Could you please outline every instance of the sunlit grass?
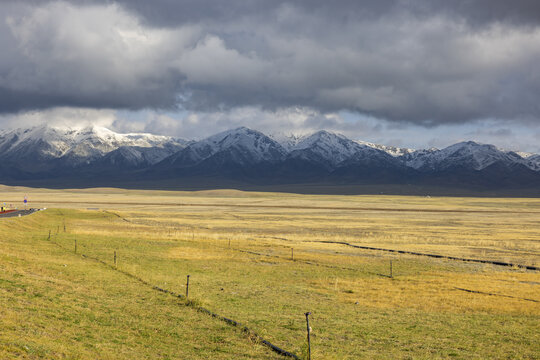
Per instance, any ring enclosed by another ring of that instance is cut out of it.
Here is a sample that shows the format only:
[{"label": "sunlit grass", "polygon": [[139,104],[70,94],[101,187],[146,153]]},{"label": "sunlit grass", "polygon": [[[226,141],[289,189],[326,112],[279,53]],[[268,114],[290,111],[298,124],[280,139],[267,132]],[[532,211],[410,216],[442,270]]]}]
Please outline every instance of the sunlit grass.
[{"label": "sunlit grass", "polygon": [[[93,191],[35,191],[31,198],[38,206],[57,207],[25,218],[0,221],[0,264],[5,284],[0,284],[4,332],[0,332],[0,354],[63,355],[69,357],[132,357],[140,350],[140,357],[231,358],[236,348],[243,357],[275,356],[262,347],[249,347],[249,340],[225,325],[179,305],[177,300],[155,292],[97,263],[73,254],[76,239],[78,253],[95,256],[113,265],[113,253],[117,251],[119,269],[132,273],[155,285],[184,294],[186,277],[190,273],[190,297],[209,309],[239,321],[284,348],[300,354],[305,344],[305,311],[313,312],[313,358],[516,358],[535,359],[540,351],[539,336],[540,304],[532,300],[540,300],[540,277],[537,272],[487,265],[363,250],[320,241],[338,241],[370,246],[512,262],[539,266],[540,255],[540,201],[533,199],[488,199],[352,196],[310,196],[222,191],[192,193],[135,191],[105,189]],[[39,289],[37,299],[27,299],[28,292],[6,290],[18,278],[21,286]],[[153,331],[134,333],[112,318]],[[62,249],[47,241],[49,229]],[[173,347],[187,343],[187,349],[174,354]],[[34,314],[49,313],[51,324]],[[78,326],[85,335],[73,341]],[[43,330],[26,335],[27,330],[41,326]],[[15,189],[3,198],[18,198]],[[462,288],[491,294],[467,293]],[[205,340],[198,343],[193,337],[201,335]],[[67,330],[56,334],[52,326]],[[72,304],[85,303],[84,311]],[[32,344],[34,350],[25,350],[25,343]],[[67,311],[70,317],[54,316]],[[394,276],[390,279],[390,259]],[[433,213],[428,210],[453,210]]]}]

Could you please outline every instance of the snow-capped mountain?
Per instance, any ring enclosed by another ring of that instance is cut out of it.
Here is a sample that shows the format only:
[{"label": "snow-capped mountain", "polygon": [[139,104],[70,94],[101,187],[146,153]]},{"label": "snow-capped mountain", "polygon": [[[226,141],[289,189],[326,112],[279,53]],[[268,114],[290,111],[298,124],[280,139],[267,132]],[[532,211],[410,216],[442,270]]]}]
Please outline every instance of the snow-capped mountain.
[{"label": "snow-capped mountain", "polygon": [[423,171],[438,171],[456,167],[467,168],[479,171],[495,163],[510,166],[517,164],[526,164],[525,160],[515,152],[505,152],[492,145],[486,144],[480,144],[472,141],[468,141],[455,144],[441,150],[436,149],[422,150],[406,154],[403,157],[406,166]]},{"label": "snow-capped mountain", "polygon": [[185,145],[187,141],[168,137],[142,133],[136,133],[120,134],[102,127],[88,127],[71,133],[74,139],[74,145],[66,154],[74,157],[85,158],[100,156],[108,153],[122,147],[136,147],[140,148],[163,147],[169,145],[176,145],[180,147]]},{"label": "snow-capped mountain", "polygon": [[187,141],[170,137],[147,134],[119,134],[102,127],[93,126],[80,129],[60,128],[43,125],[27,129],[20,129],[0,132],[0,159],[3,163],[16,164],[22,169],[33,172],[52,168],[62,163],[62,166],[74,166],[91,163],[120,148],[132,148],[131,154],[147,152],[143,149],[156,149],[146,158],[153,164],[174,153],[186,145]]},{"label": "snow-capped mountain", "polygon": [[304,142],[306,138],[312,137],[318,133],[323,133],[332,134],[340,138],[352,141],[362,146],[366,146],[380,150],[385,152],[392,156],[397,157],[410,153],[414,152],[414,149],[396,147],[394,146],[389,146],[368,142],[360,140],[350,140],[343,135],[323,130],[315,133],[309,134],[297,135],[299,134],[287,134],[283,132],[277,132],[269,135],[269,137],[275,140],[283,146],[289,152],[297,148],[300,143]]},{"label": "snow-capped mountain", "polygon": [[341,135],[322,130],[308,136],[303,137],[298,143],[291,148],[288,157],[318,163],[330,169],[334,168],[341,162],[350,158],[357,153],[366,150],[367,146],[361,145]]},{"label": "snow-capped mountain", "polygon": [[0,155],[4,158],[11,156],[24,158],[26,154],[33,154],[45,158],[57,158],[63,156],[71,147],[74,140],[67,136],[57,129],[44,126],[40,126],[28,129],[19,129],[11,131],[3,131],[0,135]]},{"label": "snow-capped mountain", "polygon": [[164,160],[164,164],[182,167],[194,165],[211,159],[240,164],[255,164],[265,162],[276,162],[281,160],[285,156],[287,152],[279,143],[258,131],[252,130],[245,127],[242,127],[222,132],[191,144],[184,149]]},{"label": "snow-capped mountain", "polygon": [[0,132],[0,181],[15,181],[29,179],[77,179],[81,183],[106,183],[107,179],[135,182],[144,179],[147,183],[164,179],[180,182],[188,178],[197,183],[209,177],[218,183],[222,179],[261,184],[323,183],[328,184],[410,184],[465,187],[470,186],[490,188],[516,186],[540,189],[540,155],[505,151],[492,145],[475,143],[471,141],[455,144],[443,149],[413,150],[352,140],[340,134],[326,131],[321,131],[301,136],[274,135],[270,137],[258,131],[242,127],[222,132],[199,141],[187,141],[170,137],[147,134],[119,134],[104,128],[94,127],[71,129],[40,126],[35,128]]}]

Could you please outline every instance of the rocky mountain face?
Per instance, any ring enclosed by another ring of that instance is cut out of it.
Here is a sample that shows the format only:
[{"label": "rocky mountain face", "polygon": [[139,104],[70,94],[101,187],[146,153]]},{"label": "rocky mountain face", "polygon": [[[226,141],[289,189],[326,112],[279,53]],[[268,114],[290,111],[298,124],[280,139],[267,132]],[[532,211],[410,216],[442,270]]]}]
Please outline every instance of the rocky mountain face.
[{"label": "rocky mountain face", "polygon": [[268,135],[243,127],[223,132],[199,141],[191,141],[147,134],[119,134],[104,128],[64,129],[41,126],[35,128],[0,132],[0,180],[70,178],[88,179],[89,185],[98,178],[102,183],[110,177],[118,181],[125,179],[129,181],[194,178],[232,179],[259,184],[321,183],[332,184],[428,184],[445,186],[501,187],[540,186],[540,155],[504,151],[492,145],[480,144],[471,141],[455,144],[443,149],[414,150],[351,140],[342,135],[326,131],[321,131],[302,136]]},{"label": "rocky mountain face", "polygon": [[529,154],[529,155],[525,157],[525,162],[529,168],[536,171],[540,171],[540,155],[538,154]]}]

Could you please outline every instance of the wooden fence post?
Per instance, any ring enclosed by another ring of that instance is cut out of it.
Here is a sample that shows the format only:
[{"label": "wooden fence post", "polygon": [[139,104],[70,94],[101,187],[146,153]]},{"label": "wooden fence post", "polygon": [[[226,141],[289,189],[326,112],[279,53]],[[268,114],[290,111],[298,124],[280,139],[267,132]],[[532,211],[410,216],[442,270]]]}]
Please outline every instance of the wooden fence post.
[{"label": "wooden fence post", "polygon": [[311,350],[310,339],[310,335],[311,329],[309,325],[309,314],[310,316],[311,312],[306,312],[305,314],[306,318],[307,328],[307,332],[308,350],[308,360],[311,360]]}]

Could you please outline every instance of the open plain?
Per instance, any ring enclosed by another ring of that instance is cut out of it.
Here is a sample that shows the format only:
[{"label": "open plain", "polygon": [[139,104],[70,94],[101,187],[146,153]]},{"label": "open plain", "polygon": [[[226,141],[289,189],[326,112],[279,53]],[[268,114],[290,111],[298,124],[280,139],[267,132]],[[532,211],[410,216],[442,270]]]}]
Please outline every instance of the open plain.
[{"label": "open plain", "polygon": [[[19,205],[27,193],[31,207],[48,209],[20,218],[0,219],[0,358],[176,358],[180,359],[283,358],[255,339],[254,333],[301,358],[307,356],[305,312],[310,312],[312,359],[435,359],[439,358],[482,359],[540,359],[540,272],[534,269],[540,267],[540,199],[452,198],[448,197],[303,195],[225,190],[185,192],[110,189],[58,190],[0,187],[0,201]],[[241,323],[253,332],[248,333],[200,310],[204,308]],[[386,251],[393,250],[488,261],[480,263]],[[190,278],[189,299],[158,291],[154,287],[185,296],[187,274]],[[498,266],[489,261],[514,265]]]}]

